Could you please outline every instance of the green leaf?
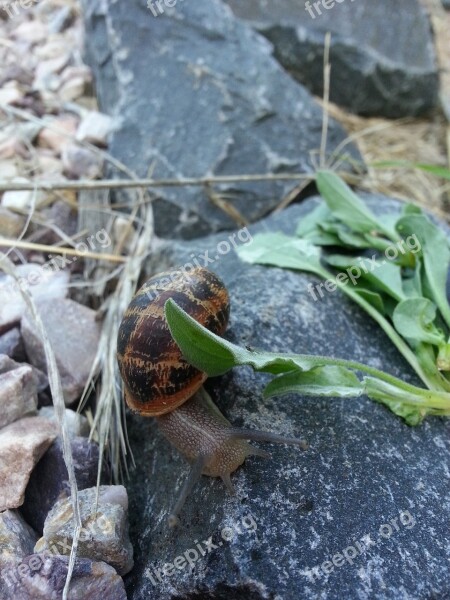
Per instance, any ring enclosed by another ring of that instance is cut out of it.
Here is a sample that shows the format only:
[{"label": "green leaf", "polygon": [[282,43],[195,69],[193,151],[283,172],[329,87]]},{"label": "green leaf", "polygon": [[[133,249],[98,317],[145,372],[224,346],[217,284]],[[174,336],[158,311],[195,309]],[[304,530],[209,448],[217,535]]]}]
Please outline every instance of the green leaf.
[{"label": "green leaf", "polygon": [[171,333],[181,350],[185,359],[197,368],[212,376],[216,376],[224,373],[235,366],[250,365],[257,371],[271,373],[276,375],[290,372],[294,370],[309,371],[317,367],[336,366],[352,370],[361,370],[373,375],[385,376],[389,381],[402,385],[401,381],[371,367],[352,361],[321,356],[288,353],[282,354],[242,348],[211,332],[200,324],[175,303],[173,299],[168,299],[165,305],[165,314]]},{"label": "green leaf", "polygon": [[333,219],[332,213],[324,202],[320,202],[312,211],[301,217],[296,231],[297,237],[307,238],[310,234],[315,233],[322,224]]},{"label": "green leaf", "polygon": [[347,224],[354,232],[365,233],[370,233],[374,231],[380,231],[386,234],[389,239],[396,239],[395,232],[388,230],[376,217],[340,177],[331,171],[318,171],[316,175],[316,183],[319,191],[330,209],[337,218]]},{"label": "green leaf", "polygon": [[444,371],[450,371],[450,343],[446,342],[439,346],[439,350],[437,360],[437,366],[439,370]]},{"label": "green leaf", "polygon": [[364,278],[368,280],[376,289],[389,295],[396,300],[400,301],[405,298],[402,283],[401,268],[392,262],[383,260],[379,261],[377,260],[375,264],[369,260],[365,261],[362,261],[369,272],[364,274]]},{"label": "green leaf", "polygon": [[414,163],[414,168],[416,168],[429,173],[437,177],[450,180],[450,170],[446,167],[439,166],[420,163]]},{"label": "green leaf", "polygon": [[373,247],[371,241],[367,240],[367,235],[352,231],[347,225],[337,222],[326,223],[322,226],[330,235],[333,234],[337,237],[338,241],[337,245],[341,245],[345,247],[361,249],[365,249]]},{"label": "green leaf", "polygon": [[393,318],[394,325],[399,333],[406,338],[418,342],[424,342],[439,346],[444,342],[444,335],[435,327],[434,322],[436,318],[436,305],[428,299],[421,297],[409,298],[399,303],[394,311]]},{"label": "green leaf", "polygon": [[317,366],[316,357],[311,357],[304,355],[280,355],[273,353],[245,349],[238,346],[213,333],[201,325],[176,304],[171,298],[165,304],[165,315],[172,335],[180,348],[185,359],[195,367],[211,376],[221,375],[237,365],[251,365],[255,370],[275,374],[292,371],[294,369],[309,370]]},{"label": "green leaf", "polygon": [[322,200],[314,209],[301,218],[296,231],[296,235],[317,246],[339,245],[340,242],[338,236],[327,231],[325,227],[335,222],[333,215],[325,203]]},{"label": "green leaf", "polygon": [[445,390],[449,391],[449,382],[446,378],[437,368],[437,363],[436,348],[435,346],[425,342],[418,342],[415,348],[415,353],[425,373],[432,377],[438,385],[437,389]]},{"label": "green leaf", "polygon": [[246,262],[269,265],[285,268],[296,269],[305,271],[323,276],[324,270],[320,262],[321,254],[321,250],[306,240],[290,237],[281,233],[268,233],[266,234],[259,234],[254,237],[252,243],[238,248],[237,252],[240,258]]},{"label": "green leaf", "polygon": [[423,215],[410,215],[400,219],[397,224],[397,230],[407,241],[409,237],[419,241],[420,247],[420,254],[423,258],[426,281],[424,288],[425,291],[427,287],[431,290],[432,298],[437,305],[448,327],[450,327],[450,307],[447,300],[446,289],[446,285],[450,263],[450,251],[447,238],[442,231]]},{"label": "green leaf", "polygon": [[341,269],[353,268],[358,270],[362,279],[369,282],[375,291],[379,292],[383,292],[391,296],[398,301],[400,301],[405,298],[402,283],[401,268],[393,262],[371,258],[360,257],[356,258],[344,255],[328,255],[324,257],[328,264]]},{"label": "green leaf", "polygon": [[357,233],[348,229],[348,228],[342,225],[337,229],[336,234],[339,238],[343,245],[351,248],[366,249],[373,247],[372,241],[367,240],[367,235]]},{"label": "green leaf", "polygon": [[310,395],[324,397],[355,397],[360,396],[363,392],[363,386],[356,375],[353,372],[346,368],[334,366],[327,366],[323,367],[317,367],[307,372],[302,372],[297,370],[283,374],[273,379],[266,387],[264,391],[264,397],[280,396],[292,393],[297,393],[303,395]]},{"label": "green leaf", "polygon": [[427,172],[437,177],[444,179],[450,179],[450,170],[446,167],[422,163],[417,163],[402,161],[379,161],[381,162],[372,163],[371,166],[375,168],[384,168],[389,167],[397,168],[418,169]]},{"label": "green leaf", "polygon": [[[419,376],[430,389],[436,389],[434,378],[424,372],[413,351],[397,332],[390,322],[352,288],[344,283],[334,280],[333,274],[322,267],[319,258],[320,250],[305,240],[294,239],[280,233],[276,234],[262,234],[255,236],[252,244],[242,247],[237,251],[240,257],[249,262],[265,264],[281,267],[307,271],[318,275],[324,279],[333,281],[341,290],[361,306],[381,327]],[[444,386],[444,389],[450,388],[450,382]]]},{"label": "green leaf", "polygon": [[404,203],[402,209],[402,216],[415,215],[422,215],[423,213],[422,209],[418,206],[414,204],[410,203]]},{"label": "green leaf", "polygon": [[320,245],[330,245],[341,246],[352,249],[363,249],[374,248],[383,251],[392,244],[384,238],[371,236],[368,234],[363,234],[352,231],[347,225],[335,220],[323,221],[314,231],[302,237],[315,244]]},{"label": "green leaf", "polygon": [[[318,373],[322,379],[324,394],[341,392],[351,394],[350,387],[359,396],[360,388],[356,381],[346,370],[366,373],[371,377],[365,377],[363,381],[365,393],[371,392],[375,400],[385,402],[404,402],[415,405],[435,414],[450,414],[450,394],[446,393],[426,390],[413,386],[377,369],[357,362],[321,356],[312,356],[296,354],[280,354],[258,351],[251,351],[240,347],[212,333],[191,317],[170,298],[165,305],[165,314],[172,334],[186,359],[196,367],[211,376],[222,374],[233,367],[241,365],[248,365],[259,371],[276,374],[299,372],[310,372],[318,367],[339,367],[340,371],[334,371],[335,378],[333,382],[333,371],[321,369]],[[313,385],[312,379],[304,378],[305,390],[306,384]],[[282,390],[282,385],[278,382],[278,392]]]},{"label": "green leaf", "polygon": [[405,275],[403,279],[403,287],[404,293],[406,297],[425,297],[422,287],[422,264],[421,260],[418,260],[415,268],[411,277]]},{"label": "green leaf", "polygon": [[336,235],[325,231],[321,228],[318,229],[302,238],[313,244],[317,246],[340,246],[341,242],[340,238]]},{"label": "green leaf", "polygon": [[165,315],[172,335],[187,361],[210,376],[223,374],[236,365],[237,361],[235,356],[236,350],[235,346],[204,328],[200,324],[181,309],[173,300],[169,299],[165,304]]},{"label": "green leaf", "polygon": [[386,309],[381,295],[377,293],[370,290],[364,288],[358,287],[356,293],[360,296],[367,302],[373,306],[381,315],[386,315]]},{"label": "green leaf", "polygon": [[396,388],[376,379],[369,378],[364,378],[365,392],[369,398],[385,405],[395,414],[403,418],[409,426],[415,426],[421,423],[427,414],[427,408],[423,406],[423,398],[418,398],[419,405],[414,404],[414,396],[410,394],[402,395]]}]

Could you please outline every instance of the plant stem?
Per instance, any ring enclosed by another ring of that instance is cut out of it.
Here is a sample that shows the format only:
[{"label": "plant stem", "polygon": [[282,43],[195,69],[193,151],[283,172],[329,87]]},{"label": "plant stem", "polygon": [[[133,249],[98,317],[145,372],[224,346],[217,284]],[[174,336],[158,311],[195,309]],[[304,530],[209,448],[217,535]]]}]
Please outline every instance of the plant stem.
[{"label": "plant stem", "polygon": [[[350,360],[321,356],[299,355],[286,355],[293,359],[297,358],[304,361],[312,358],[318,360],[325,366],[339,366],[356,371],[360,371],[412,395],[423,399],[423,402],[418,402],[429,408],[442,409],[450,412],[450,394],[444,391],[423,389],[408,383],[394,376],[375,368],[359,362]],[[418,404],[416,401],[406,402],[412,405]],[[405,399],[401,401],[405,404]]]},{"label": "plant stem", "polygon": [[[377,322],[425,384],[430,390],[441,391],[450,391],[450,386],[442,376],[436,371],[436,376],[426,373],[416,356],[407,344],[399,335],[391,324],[369,303],[356,292],[339,281],[335,280],[337,287],[358,304]],[[326,278],[333,279],[333,275],[325,270],[323,271],[327,274]]]}]

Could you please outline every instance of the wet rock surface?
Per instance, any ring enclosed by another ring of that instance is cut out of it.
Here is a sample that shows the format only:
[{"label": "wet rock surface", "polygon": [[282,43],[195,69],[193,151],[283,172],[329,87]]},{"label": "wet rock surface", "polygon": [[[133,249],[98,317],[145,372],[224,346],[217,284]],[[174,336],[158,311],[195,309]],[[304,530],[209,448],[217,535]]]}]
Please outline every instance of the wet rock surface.
[{"label": "wet rock surface", "polygon": [[[147,175],[150,165],[153,178],[203,177],[208,174],[215,175],[290,172],[312,172],[310,154],[319,148],[322,112],[306,89],[291,79],[271,56],[271,45],[248,26],[235,19],[228,7],[218,0],[197,0],[193,2],[178,2],[174,9],[167,8],[161,18],[155,18],[144,0],[126,2],[83,1],[86,27],[87,58],[94,71],[101,110],[120,119],[120,125],[110,138],[109,151],[141,176]],[[160,189],[154,205],[156,233],[164,237],[198,237],[210,231],[233,228],[236,222],[227,213],[216,206],[207,191],[197,187]],[[230,205],[247,220],[254,221],[268,213],[293,186],[287,182],[235,183],[221,185],[218,189],[226,197],[230,195]],[[329,128],[328,151],[332,151],[346,135],[333,120]]]},{"label": "wet rock surface", "polygon": [[[346,598],[397,600],[400,593],[407,598],[447,597],[450,581],[446,559],[448,543],[446,527],[450,514],[449,490],[450,421],[433,417],[417,428],[411,428],[385,408],[363,397],[357,400],[325,399],[290,396],[263,401],[261,393],[268,376],[242,368],[207,382],[206,386],[224,415],[235,425],[305,437],[311,446],[305,453],[291,446],[259,445],[272,453],[270,461],[253,456],[231,477],[238,493],[231,497],[220,480],[204,477],[191,494],[181,514],[181,529],[169,530],[165,521],[188,473],[188,464],[162,436],[153,420],[130,415],[128,421],[130,442],[137,463],[129,482],[131,537],[135,550],[135,569],[125,578],[129,598],[264,598],[340,600]],[[239,344],[275,351],[323,354],[361,361],[419,385],[417,379],[393,345],[367,316],[339,293],[327,293],[316,303],[308,291],[308,283],[319,283],[315,276],[242,263],[232,251],[210,265],[224,280],[231,294],[231,322],[225,337]],[[150,271],[187,263],[192,253],[216,255],[218,243],[227,238],[222,234],[191,242],[179,242],[161,250],[147,266]],[[252,233],[266,230],[293,233],[300,218],[316,204],[313,198],[251,228]],[[399,211],[399,203],[380,196],[366,196],[372,208],[381,211]]]},{"label": "wet rock surface", "polygon": [[237,16],[249,21],[273,43],[275,56],[294,77],[317,95],[323,96],[323,70],[324,38],[327,31],[331,31],[330,59],[332,67],[331,82],[331,100],[359,114],[394,118],[424,114],[435,108],[438,103],[439,81],[431,25],[424,8],[419,0],[384,0],[380,3],[369,0],[347,1],[299,2],[295,0],[255,0],[249,3],[238,0],[226,0]]}]

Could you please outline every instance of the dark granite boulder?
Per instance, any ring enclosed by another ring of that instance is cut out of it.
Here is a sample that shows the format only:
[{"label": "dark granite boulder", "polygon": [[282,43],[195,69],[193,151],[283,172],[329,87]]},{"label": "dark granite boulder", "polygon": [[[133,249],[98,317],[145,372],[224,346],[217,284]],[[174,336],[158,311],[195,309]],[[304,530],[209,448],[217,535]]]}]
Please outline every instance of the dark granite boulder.
[{"label": "dark granite boulder", "polygon": [[[200,0],[180,2],[156,18],[144,0],[121,2],[84,0],[86,29],[87,59],[94,71],[100,108],[117,119],[118,127],[110,139],[109,151],[141,176],[146,176],[150,167],[154,178],[169,178],[312,171],[311,153],[317,153],[320,146],[322,111],[307,91],[287,74],[271,56],[271,45],[247,25],[233,17],[232,11],[219,0]],[[156,233],[164,237],[193,238],[209,232],[236,227],[236,222],[214,202],[207,189],[199,187],[159,188],[154,204]],[[218,188],[227,201],[247,220],[254,221],[268,213],[295,184],[291,182],[266,182],[255,183],[238,182],[223,184]],[[330,154],[345,137],[341,128],[331,120],[327,149]],[[356,154],[354,147],[345,148]]]},{"label": "dark granite boulder", "polygon": [[226,0],[237,15],[249,21],[274,44],[274,55],[294,77],[317,95],[323,95],[323,72],[324,38],[327,31],[331,32],[330,58],[332,67],[331,76],[331,100],[356,113],[393,118],[422,115],[434,109],[438,102],[439,79],[430,22],[420,0],[323,0],[307,2],[295,0],[253,0],[247,3],[240,0]]},{"label": "dark granite boulder", "polygon": [[[126,577],[129,599],[229,598],[298,600],[327,599],[384,600],[446,598],[450,591],[448,556],[450,421],[433,417],[413,429],[382,406],[367,399],[324,399],[290,396],[263,401],[261,395],[267,375],[256,374],[249,368],[241,368],[209,381],[205,385],[221,410],[233,424],[305,437],[311,445],[305,453],[292,446],[259,445],[271,451],[271,460],[252,457],[231,477],[238,493],[231,497],[220,480],[202,476],[181,513],[181,529],[169,530],[165,521],[188,471],[187,463],[164,439],[153,420],[130,415],[128,421],[130,442],[137,465],[128,484],[132,541],[135,549],[135,569]],[[318,280],[306,274],[243,264],[232,250],[209,266],[225,280],[231,295],[231,323],[225,337],[238,344],[277,351],[323,354],[362,361],[419,385],[417,378],[379,327],[337,291],[314,302],[307,285]],[[219,247],[224,250],[229,235],[224,233],[200,241],[171,243],[152,258],[149,270],[161,270],[168,266],[183,265],[208,251],[215,258]],[[299,219],[318,201],[313,198],[251,228],[252,233],[263,230],[293,232]],[[368,197],[376,210],[397,211],[400,204],[385,197]],[[240,242],[248,244],[249,236],[241,236]]]}]

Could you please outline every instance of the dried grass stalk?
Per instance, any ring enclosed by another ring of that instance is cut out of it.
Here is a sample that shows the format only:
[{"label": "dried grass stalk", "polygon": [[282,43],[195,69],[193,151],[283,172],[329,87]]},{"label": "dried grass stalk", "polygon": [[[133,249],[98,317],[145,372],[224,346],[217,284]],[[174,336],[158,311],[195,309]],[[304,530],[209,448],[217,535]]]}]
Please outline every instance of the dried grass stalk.
[{"label": "dried grass stalk", "polygon": [[4,254],[0,254],[0,269],[15,279],[17,285],[34,321],[43,342],[48,372],[48,376],[55,412],[60,429],[63,445],[63,456],[68,473],[71,492],[71,497],[74,519],[74,528],[73,543],[70,554],[67,577],[63,593],[63,600],[67,600],[70,583],[76,558],[79,537],[82,526],[78,500],[78,492],[70,441],[65,415],[65,405],[61,383],[55,356],[48,336],[32,296],[28,290],[20,285],[20,280],[16,273],[15,266]]}]

